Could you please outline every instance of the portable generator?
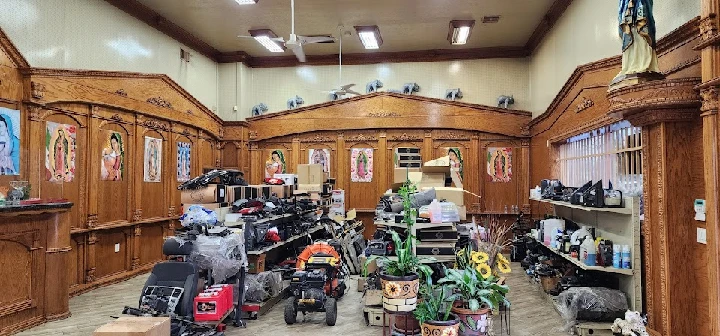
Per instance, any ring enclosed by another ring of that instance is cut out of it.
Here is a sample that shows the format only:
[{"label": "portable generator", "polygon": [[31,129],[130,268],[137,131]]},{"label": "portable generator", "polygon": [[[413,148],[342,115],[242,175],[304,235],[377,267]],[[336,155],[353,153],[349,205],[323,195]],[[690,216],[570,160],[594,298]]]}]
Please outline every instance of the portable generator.
[{"label": "portable generator", "polygon": [[308,246],[298,258],[298,270],[291,277],[290,289],[291,297],[287,300],[284,313],[284,319],[287,324],[292,324],[296,322],[297,312],[305,313],[310,312],[326,312],[326,325],[334,326],[337,318],[337,304],[336,300],[343,296],[346,290],[345,277],[341,269],[341,257],[331,245],[321,242]]}]

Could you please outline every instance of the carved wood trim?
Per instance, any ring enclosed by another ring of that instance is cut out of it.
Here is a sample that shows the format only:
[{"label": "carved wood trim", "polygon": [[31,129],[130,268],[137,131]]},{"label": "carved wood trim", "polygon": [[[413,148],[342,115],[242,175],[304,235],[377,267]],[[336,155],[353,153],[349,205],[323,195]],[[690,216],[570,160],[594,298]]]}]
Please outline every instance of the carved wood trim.
[{"label": "carved wood trim", "polygon": [[24,57],[1,28],[0,29],[0,46],[8,55],[11,60],[17,68],[26,68],[30,66],[26,59]]},{"label": "carved wood trim", "polygon": [[422,137],[418,135],[403,133],[402,135],[398,136],[397,135],[391,136],[390,141],[403,141],[408,142],[417,141],[421,141]]},{"label": "carved wood trim", "polygon": [[376,141],[379,139],[375,136],[373,135],[357,134],[359,135],[349,136],[344,138],[345,142],[369,142]]},{"label": "carved wood trim", "polygon": [[700,78],[683,78],[656,81],[630,86],[609,92],[608,97],[610,104],[608,114],[615,116],[620,116],[628,120],[635,126],[643,126],[660,122],[691,120],[696,117],[702,104],[700,96],[694,87],[700,82]]},{"label": "carved wood trim", "polygon": [[453,131],[448,131],[450,132],[442,133],[434,138],[436,139],[434,140],[456,140],[467,141],[471,140],[470,136],[466,134],[462,133],[458,133]]},{"label": "carved wood trim", "polygon": [[11,303],[0,307],[0,317],[1,317],[17,313],[34,307],[33,300],[27,299],[22,301]]}]

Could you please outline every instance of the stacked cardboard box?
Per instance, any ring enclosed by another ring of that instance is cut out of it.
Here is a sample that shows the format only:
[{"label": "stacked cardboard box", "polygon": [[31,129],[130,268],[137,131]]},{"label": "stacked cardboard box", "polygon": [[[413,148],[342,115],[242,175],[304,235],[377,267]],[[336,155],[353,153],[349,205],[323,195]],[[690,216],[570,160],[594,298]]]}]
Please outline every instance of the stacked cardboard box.
[{"label": "stacked cardboard box", "polygon": [[93,336],[170,336],[171,322],[169,317],[120,317],[115,320],[100,327],[94,331]]},{"label": "stacked cardboard box", "polygon": [[181,203],[183,207],[183,213],[187,212],[188,208],[193,205],[198,205],[216,212],[219,220],[223,220],[225,214],[226,214],[230,211],[229,204],[232,198],[229,194],[228,186],[220,184],[210,184],[204,188],[189,190],[183,190],[181,193]]}]

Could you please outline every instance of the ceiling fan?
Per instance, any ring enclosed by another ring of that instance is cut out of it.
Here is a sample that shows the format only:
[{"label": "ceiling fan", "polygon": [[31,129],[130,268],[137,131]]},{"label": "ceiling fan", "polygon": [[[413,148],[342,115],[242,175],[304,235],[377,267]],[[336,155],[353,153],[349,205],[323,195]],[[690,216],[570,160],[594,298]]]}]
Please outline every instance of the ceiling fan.
[{"label": "ceiling fan", "polygon": [[342,85],[342,44],[343,36],[346,34],[350,35],[352,33],[344,31],[344,27],[340,26],[339,28],[340,32],[339,37],[339,88],[330,91],[326,91],[330,96],[330,100],[335,100],[339,99],[348,94],[360,95],[362,94],[351,89],[355,84],[350,84]]},{"label": "ceiling fan", "polygon": [[[291,50],[295,55],[299,62],[306,62],[306,56],[302,47],[307,44],[322,43],[328,43],[336,41],[332,36],[304,36],[295,34],[295,13],[294,0],[291,0],[291,33],[288,40],[286,42],[283,37],[271,37],[269,40],[282,43],[286,48]],[[243,38],[256,38],[253,36],[237,36]]]}]

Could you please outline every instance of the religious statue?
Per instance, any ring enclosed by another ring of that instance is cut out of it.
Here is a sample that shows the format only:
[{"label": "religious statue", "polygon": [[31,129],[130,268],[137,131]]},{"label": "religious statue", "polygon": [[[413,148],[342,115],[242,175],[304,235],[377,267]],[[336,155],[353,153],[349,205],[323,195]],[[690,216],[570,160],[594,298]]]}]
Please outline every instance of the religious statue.
[{"label": "religious statue", "polygon": [[620,72],[611,83],[611,87],[623,81],[631,80],[630,84],[635,84],[649,80],[663,79],[665,77],[659,72],[656,48],[656,28],[652,12],[653,0],[619,0],[619,34],[622,40],[622,68]]}]

